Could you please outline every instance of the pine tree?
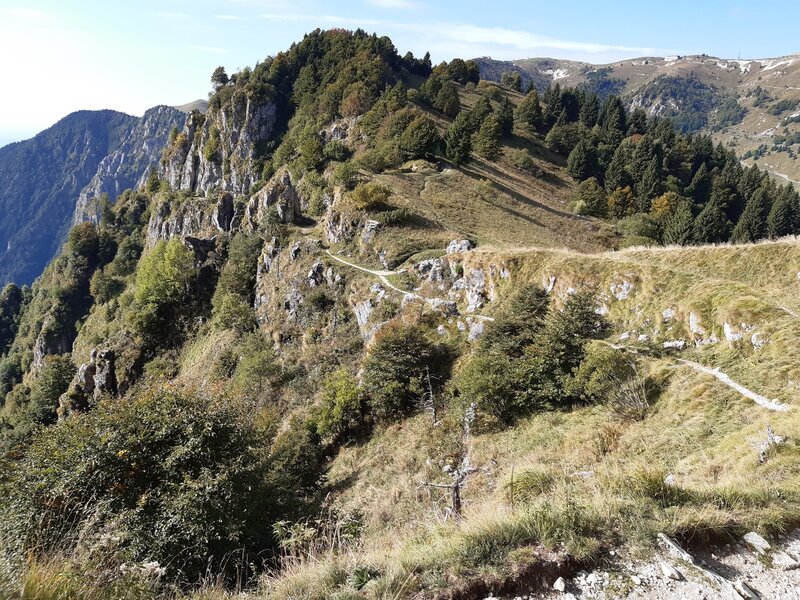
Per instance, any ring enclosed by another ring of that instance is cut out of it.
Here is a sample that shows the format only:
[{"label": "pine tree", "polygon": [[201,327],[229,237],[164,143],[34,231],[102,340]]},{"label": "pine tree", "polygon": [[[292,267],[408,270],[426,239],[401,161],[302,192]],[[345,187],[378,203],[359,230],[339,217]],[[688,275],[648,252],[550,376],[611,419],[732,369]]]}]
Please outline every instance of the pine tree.
[{"label": "pine tree", "polygon": [[624,139],[627,128],[626,121],[626,112],[621,100],[615,96],[610,96],[606,101],[601,112],[599,123],[604,141],[612,146],[616,146]]},{"label": "pine tree", "polygon": [[544,91],[543,98],[544,107],[543,111],[544,127],[548,130],[555,124],[561,111],[562,107],[560,103],[561,91],[560,85],[558,83],[554,86],[550,86]]},{"label": "pine tree", "polygon": [[516,110],[516,119],[522,126],[533,132],[542,130],[543,124],[543,116],[538,94],[535,89],[531,89],[518,106]]},{"label": "pine tree", "polygon": [[690,184],[686,189],[686,194],[692,198],[697,204],[702,205],[706,204],[710,198],[712,180],[705,163],[702,163],[695,173]]},{"label": "pine tree", "polygon": [[694,217],[689,202],[684,201],[679,203],[672,212],[667,215],[664,221],[663,232],[663,244],[669,244],[686,245],[692,243],[693,235]]},{"label": "pine tree", "polygon": [[647,116],[644,110],[640,108],[636,108],[630,115],[628,121],[628,129],[627,131],[628,135],[634,135],[638,134],[643,135],[647,132]]},{"label": "pine tree", "polygon": [[470,113],[470,122],[473,134],[478,131],[488,115],[492,114],[493,112],[489,99],[484,96],[482,96],[475,104]]},{"label": "pine tree", "polygon": [[437,95],[435,103],[436,108],[446,116],[450,118],[454,118],[460,113],[460,103],[456,85],[452,82],[447,82],[442,86]]},{"label": "pine tree", "polygon": [[599,115],[599,102],[596,94],[592,93],[585,98],[580,110],[579,117],[580,123],[589,128],[594,127],[597,123]]},{"label": "pine tree", "polygon": [[700,244],[709,243],[719,243],[727,240],[730,230],[730,223],[726,218],[724,210],[715,202],[709,202],[700,213],[695,220],[693,228],[693,237],[695,242]]},{"label": "pine tree", "polygon": [[778,196],[768,216],[768,230],[770,238],[775,238],[790,235],[796,235],[800,233],[800,204],[798,204],[798,196],[789,186],[785,186]]},{"label": "pine tree", "polygon": [[499,115],[492,113],[485,118],[478,131],[475,135],[474,144],[474,148],[477,153],[490,160],[494,160],[499,156],[501,132],[501,124]]},{"label": "pine tree", "polygon": [[638,201],[638,207],[640,212],[649,212],[651,201],[662,193],[663,189],[663,184],[660,164],[657,157],[653,156],[643,174],[641,179],[635,188],[637,193]]},{"label": "pine tree", "polygon": [[769,200],[766,191],[760,188],[753,195],[746,204],[744,210],[731,235],[731,240],[735,243],[743,243],[754,242],[767,236],[768,232],[767,219],[770,213]]},{"label": "pine tree", "polygon": [[447,130],[445,137],[446,155],[447,159],[457,165],[466,163],[469,159],[471,148],[471,134],[470,115],[466,112],[461,112]]},{"label": "pine tree", "polygon": [[596,148],[588,141],[581,139],[568,156],[567,167],[568,172],[576,181],[582,181],[595,175],[598,169],[597,154]]},{"label": "pine tree", "polygon": [[506,137],[510,136],[513,130],[514,120],[514,111],[513,106],[508,97],[504,96],[498,111],[498,115],[500,119],[502,136]]},{"label": "pine tree", "polygon": [[615,190],[633,185],[633,181],[627,169],[628,159],[627,144],[622,144],[616,149],[605,173],[605,185],[606,191],[610,193]]}]

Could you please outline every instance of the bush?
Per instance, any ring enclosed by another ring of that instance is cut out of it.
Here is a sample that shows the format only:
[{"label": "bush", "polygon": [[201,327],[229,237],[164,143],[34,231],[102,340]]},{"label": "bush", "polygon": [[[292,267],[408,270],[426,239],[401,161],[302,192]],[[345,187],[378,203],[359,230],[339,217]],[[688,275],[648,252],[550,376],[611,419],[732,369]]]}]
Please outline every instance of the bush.
[{"label": "bush", "polygon": [[212,313],[216,327],[235,329],[241,332],[252,330],[255,325],[255,317],[252,310],[258,260],[263,243],[259,236],[240,233],[231,240],[228,252],[228,258],[221,272],[212,301]]},{"label": "bush", "polygon": [[429,374],[433,385],[437,390],[449,375],[451,359],[447,350],[428,341],[420,327],[386,326],[380,331],[368,353],[363,366],[363,388],[368,398],[370,408],[374,416],[381,420],[391,420],[400,418],[412,412],[421,402],[426,392]]},{"label": "bush", "polygon": [[355,378],[346,370],[341,369],[328,376],[322,384],[322,390],[320,396],[320,403],[315,415],[316,430],[320,437],[330,443],[335,443],[359,425],[361,417],[361,402]]},{"label": "bush", "polygon": [[506,151],[513,165],[521,170],[535,174],[539,174],[539,170],[529,152],[523,148],[515,149],[513,148]]},{"label": "bush", "polygon": [[269,543],[270,490],[265,489],[266,457],[255,449],[266,445],[263,431],[253,424],[249,412],[229,403],[163,389],[149,391],[125,402],[102,402],[93,412],[61,422],[35,436],[26,455],[3,480],[1,533],[8,553],[24,553],[35,543],[42,549],[66,551],[77,544],[93,545],[103,534],[120,536],[124,558],[135,561],[155,560],[168,568],[169,576],[193,583],[209,569],[218,570],[235,565],[234,551],[262,550]]},{"label": "bush", "polygon": [[323,149],[323,155],[326,160],[342,162],[348,159],[352,153],[345,143],[335,140],[326,143]]},{"label": "bush", "polygon": [[335,185],[339,185],[343,187],[347,190],[350,190],[354,188],[358,181],[358,169],[353,163],[348,161],[340,164],[335,168],[332,177],[332,181]]},{"label": "bush", "polygon": [[420,115],[413,120],[404,131],[399,140],[399,146],[402,153],[406,159],[424,158],[429,153],[434,151],[440,139],[436,125],[430,118]]},{"label": "bush", "polygon": [[391,194],[390,190],[384,186],[374,182],[359,184],[349,195],[349,200],[356,209],[368,211],[384,204]]},{"label": "bush", "polygon": [[70,231],[67,243],[69,250],[72,254],[86,258],[91,265],[96,261],[99,247],[99,238],[95,224],[91,222],[84,222],[74,226]]}]

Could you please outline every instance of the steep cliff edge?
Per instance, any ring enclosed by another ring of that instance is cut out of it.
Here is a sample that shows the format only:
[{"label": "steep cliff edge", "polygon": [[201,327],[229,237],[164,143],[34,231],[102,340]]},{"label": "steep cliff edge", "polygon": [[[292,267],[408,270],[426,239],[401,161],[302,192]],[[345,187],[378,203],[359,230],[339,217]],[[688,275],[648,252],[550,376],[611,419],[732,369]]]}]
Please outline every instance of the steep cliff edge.
[{"label": "steep cliff edge", "polygon": [[218,108],[212,107],[204,114],[194,111],[189,114],[183,129],[166,151],[159,172],[160,177],[168,181],[172,189],[186,190],[203,195],[213,189],[220,189],[238,195],[247,194],[253,185],[260,177],[257,158],[258,148],[270,140],[275,133],[276,119],[276,107],[273,102],[252,100],[245,92],[236,90],[229,102]]},{"label": "steep cliff edge", "polygon": [[161,154],[173,128],[181,129],[186,119],[186,115],[178,109],[161,105],[148,110],[121,138],[118,147],[101,160],[94,177],[81,191],[76,204],[73,219],[74,223],[90,220],[97,222],[100,217],[100,208],[97,201],[106,193],[112,201],[126,189],[134,189],[143,186],[151,170],[157,167]]}]

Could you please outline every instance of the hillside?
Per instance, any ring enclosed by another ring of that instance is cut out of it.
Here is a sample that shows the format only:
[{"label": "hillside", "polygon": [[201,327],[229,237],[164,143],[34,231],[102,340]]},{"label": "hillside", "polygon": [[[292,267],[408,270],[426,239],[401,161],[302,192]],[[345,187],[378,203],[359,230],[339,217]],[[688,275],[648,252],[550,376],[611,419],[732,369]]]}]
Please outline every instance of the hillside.
[{"label": "hillside", "polygon": [[797,148],[793,140],[798,136],[797,110],[800,105],[800,60],[797,55],[765,59],[722,59],[703,55],[695,56],[645,57],[603,65],[597,65],[556,59],[536,58],[505,62],[483,58],[478,60],[483,78],[499,81],[504,72],[519,72],[525,87],[531,82],[540,90],[557,83],[567,87],[581,85],[604,94],[612,93],[622,95],[631,107],[640,106],[650,114],[671,117],[686,131],[700,131],[712,133],[715,139],[730,147],[748,164],[757,164],[782,181],[800,182],[800,166],[796,158]]},{"label": "hillside", "polygon": [[71,224],[89,218],[97,219],[99,208],[95,205],[104,193],[115,199],[123,190],[140,185],[156,162],[172,128],[183,124],[183,115],[170,107],[155,107],[139,118],[112,111],[79,111],[68,116],[33,138],[0,148],[0,259],[0,283],[29,284],[40,275],[47,263],[59,252]]},{"label": "hillside", "polygon": [[[694,551],[755,532],[773,539],[800,526],[798,383],[800,252],[800,199],[702,135],[683,136],[670,122],[572,88],[525,95],[479,79],[477,63],[456,59],[440,66],[398,51],[386,37],[338,30],[311,32],[288,50],[231,75],[217,68],[206,112],[190,111],[182,127],[168,135],[155,173],[102,207],[97,219],[73,224],[61,251],[30,288],[7,285],[0,296],[0,588],[9,598],[174,599],[486,598],[491,595],[547,594],[559,575],[571,581],[581,569],[607,568],[619,573],[617,597],[637,597],[625,567],[631,560],[660,560],[659,533]],[[736,578],[727,572],[709,584],[712,595]],[[779,556],[771,552],[763,561],[776,574]],[[760,242],[707,244],[708,239]]]}]

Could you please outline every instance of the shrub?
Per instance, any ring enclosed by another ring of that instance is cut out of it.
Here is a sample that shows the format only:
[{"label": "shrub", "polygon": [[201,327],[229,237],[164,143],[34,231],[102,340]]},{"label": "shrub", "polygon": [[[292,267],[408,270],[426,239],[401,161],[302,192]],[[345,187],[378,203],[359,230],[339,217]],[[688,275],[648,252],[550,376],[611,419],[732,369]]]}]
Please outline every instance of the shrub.
[{"label": "shrub", "polygon": [[252,330],[255,324],[255,318],[252,309],[258,259],[264,241],[259,236],[240,233],[231,240],[228,252],[228,258],[221,272],[212,301],[212,311],[215,325],[221,328],[235,329],[241,332]]},{"label": "shrub", "polygon": [[343,187],[347,190],[353,189],[358,181],[358,168],[350,161],[338,164],[333,173],[332,180],[335,185],[339,185]]},{"label": "shrub", "polygon": [[531,173],[538,174],[539,170],[529,152],[523,148],[519,148],[517,149],[513,148],[506,151],[513,165],[519,169]]},{"label": "shrub", "polygon": [[361,402],[355,378],[346,370],[340,369],[327,377],[322,384],[320,403],[315,415],[316,430],[320,437],[330,443],[334,443],[358,426],[361,418]]},{"label": "shrub", "polygon": [[386,326],[380,331],[368,353],[363,366],[363,388],[368,398],[370,408],[375,417],[382,420],[391,420],[400,418],[412,412],[420,403],[427,389],[427,379],[429,372],[432,386],[439,388],[449,374],[451,359],[446,350],[428,341],[420,327]]},{"label": "shrub", "polygon": [[262,431],[254,425],[249,413],[230,403],[163,389],[148,391],[124,402],[102,402],[93,412],[61,422],[35,436],[26,455],[3,482],[1,537],[8,544],[4,551],[22,553],[37,542],[43,550],[57,546],[62,552],[79,543],[90,545],[109,533],[120,536],[126,558],[134,561],[155,560],[168,568],[169,576],[194,582],[210,567],[216,570],[236,562],[231,552],[263,549],[269,541],[270,504],[264,501],[271,492],[264,487],[266,458],[255,449],[266,446]]},{"label": "shrub", "polygon": [[91,222],[83,222],[75,226],[69,231],[67,244],[69,249],[72,254],[86,258],[91,265],[96,261],[99,247],[99,238],[95,224]]},{"label": "shrub", "polygon": [[368,211],[386,202],[392,192],[386,187],[374,182],[359,184],[349,195],[349,200],[356,209]]},{"label": "shrub", "polygon": [[323,151],[323,155],[326,160],[341,162],[347,160],[352,153],[345,143],[337,140],[333,140],[324,145]]},{"label": "shrub", "polygon": [[90,292],[97,303],[105,303],[122,293],[125,287],[124,281],[109,274],[109,269],[105,268],[96,270],[90,281]]}]

